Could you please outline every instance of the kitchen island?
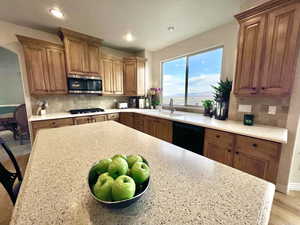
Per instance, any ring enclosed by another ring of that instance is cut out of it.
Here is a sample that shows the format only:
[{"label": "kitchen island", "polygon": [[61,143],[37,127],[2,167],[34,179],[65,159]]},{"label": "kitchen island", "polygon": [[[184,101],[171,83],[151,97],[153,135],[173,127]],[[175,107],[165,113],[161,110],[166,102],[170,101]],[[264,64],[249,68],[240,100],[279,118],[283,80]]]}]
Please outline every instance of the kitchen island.
[{"label": "kitchen island", "polygon": [[[275,186],[265,181],[193,153],[133,129],[112,121],[40,130],[36,138],[12,218],[11,225],[54,224],[113,224],[151,224],[155,225],[162,224],[220,224],[233,225],[237,224],[262,225],[267,225],[271,209]],[[148,161],[151,168],[151,181],[149,190],[140,200],[127,208],[121,209],[111,209],[104,207],[93,199],[88,190],[87,175],[92,164],[102,158],[110,157],[117,153],[130,154],[142,154]]]}]

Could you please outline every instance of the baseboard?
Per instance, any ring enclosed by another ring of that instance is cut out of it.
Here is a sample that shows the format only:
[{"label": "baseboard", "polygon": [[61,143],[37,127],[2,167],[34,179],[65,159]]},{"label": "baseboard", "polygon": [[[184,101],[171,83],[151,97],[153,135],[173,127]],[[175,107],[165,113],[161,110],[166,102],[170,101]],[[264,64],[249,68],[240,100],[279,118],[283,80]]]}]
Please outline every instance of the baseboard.
[{"label": "baseboard", "polygon": [[277,182],[276,187],[276,191],[277,191],[287,194],[289,189],[289,187],[287,185],[279,184]]},{"label": "baseboard", "polygon": [[300,183],[289,183],[288,188],[289,190],[294,191],[300,191]]}]

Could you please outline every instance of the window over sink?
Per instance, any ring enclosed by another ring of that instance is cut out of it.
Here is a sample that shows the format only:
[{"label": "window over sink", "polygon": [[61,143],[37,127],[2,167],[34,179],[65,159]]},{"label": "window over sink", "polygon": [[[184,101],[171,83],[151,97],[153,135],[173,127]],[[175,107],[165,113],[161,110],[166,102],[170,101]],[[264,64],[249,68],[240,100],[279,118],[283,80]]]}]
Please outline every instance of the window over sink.
[{"label": "window over sink", "polygon": [[169,104],[171,98],[174,98],[174,105],[181,106],[201,106],[201,101],[205,99],[213,99],[213,90],[212,85],[216,85],[220,79],[222,68],[223,47],[216,48],[190,55],[185,56],[167,61],[162,63],[162,102],[164,105]]}]

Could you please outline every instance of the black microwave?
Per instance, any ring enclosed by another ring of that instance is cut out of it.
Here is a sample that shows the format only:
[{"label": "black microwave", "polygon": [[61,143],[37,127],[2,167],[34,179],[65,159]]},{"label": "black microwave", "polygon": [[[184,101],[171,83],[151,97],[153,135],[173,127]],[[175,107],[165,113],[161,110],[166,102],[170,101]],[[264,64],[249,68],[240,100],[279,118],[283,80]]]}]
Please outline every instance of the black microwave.
[{"label": "black microwave", "polygon": [[68,91],[69,93],[78,94],[102,94],[102,79],[99,77],[89,77],[77,75],[69,75],[68,78]]}]

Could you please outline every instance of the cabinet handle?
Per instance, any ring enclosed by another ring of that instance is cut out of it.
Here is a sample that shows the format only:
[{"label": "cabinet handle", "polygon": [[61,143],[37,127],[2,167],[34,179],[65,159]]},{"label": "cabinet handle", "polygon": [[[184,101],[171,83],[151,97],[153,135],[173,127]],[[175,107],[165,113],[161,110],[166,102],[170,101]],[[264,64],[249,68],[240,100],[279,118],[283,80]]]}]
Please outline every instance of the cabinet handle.
[{"label": "cabinet handle", "polygon": [[231,151],[231,149],[228,149],[229,154]]},{"label": "cabinet handle", "polygon": [[256,87],[252,87],[252,90],[256,90]]},{"label": "cabinet handle", "polygon": [[261,87],[262,90],[265,90],[267,88],[265,87]]},{"label": "cabinet handle", "polygon": [[220,135],[216,135],[217,138],[220,138]]},{"label": "cabinet handle", "polygon": [[255,143],[251,145],[256,148],[257,146],[257,144]]},{"label": "cabinet handle", "polygon": [[236,152],[237,156],[239,153],[240,152]]}]

